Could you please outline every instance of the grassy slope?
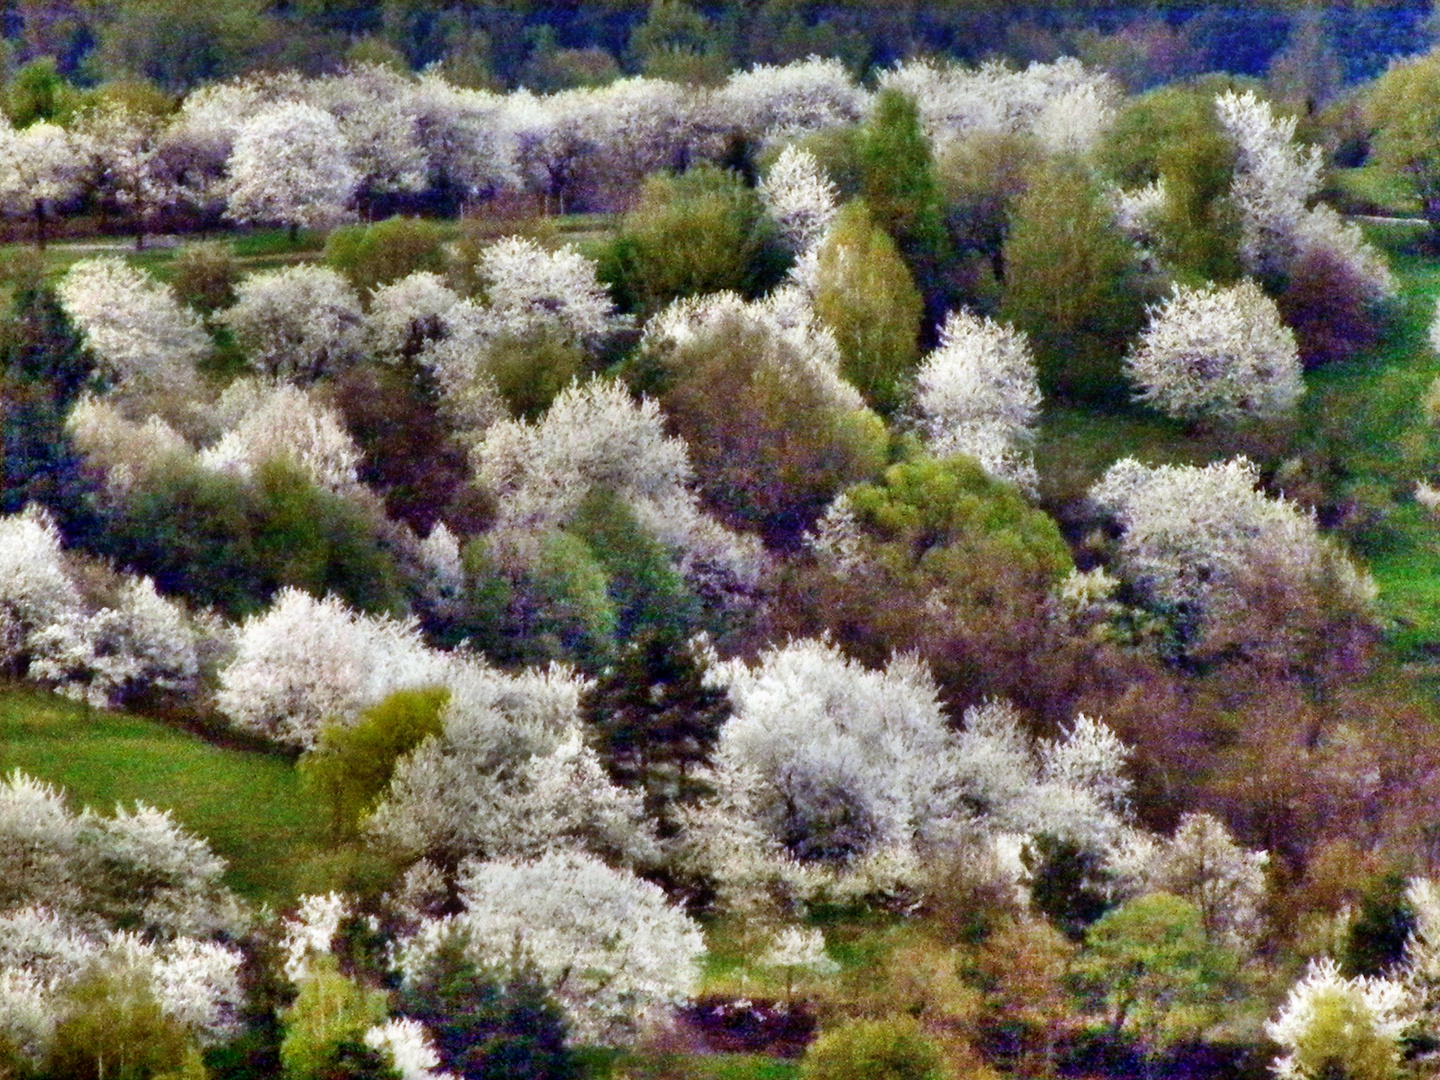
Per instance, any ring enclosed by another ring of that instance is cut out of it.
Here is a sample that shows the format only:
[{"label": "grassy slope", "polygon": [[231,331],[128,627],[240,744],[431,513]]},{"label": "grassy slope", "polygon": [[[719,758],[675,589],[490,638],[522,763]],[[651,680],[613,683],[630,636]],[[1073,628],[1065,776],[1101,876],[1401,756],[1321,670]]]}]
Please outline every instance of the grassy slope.
[{"label": "grassy slope", "polygon": [[92,712],[64,698],[23,687],[0,687],[0,765],[6,773],[16,768],[66,788],[75,809],[86,803],[109,813],[117,801],[142,800],[163,809],[171,809],[178,820],[210,841],[212,848],[229,862],[228,881],[239,893],[254,901],[278,903],[295,893],[300,869],[325,847],[324,818],[318,806],[299,788],[296,772],[287,757],[215,747],[197,737],[142,718],[111,712]]},{"label": "grassy slope", "polygon": [[1272,467],[1301,452],[1328,458],[1350,488],[1366,489],[1386,510],[1361,554],[1374,575],[1397,655],[1410,659],[1440,643],[1440,523],[1412,500],[1416,479],[1440,480],[1424,449],[1427,425],[1419,402],[1440,371],[1440,359],[1426,338],[1440,292],[1440,261],[1409,252],[1416,229],[1399,225],[1368,228],[1373,239],[1387,247],[1402,291],[1384,344],[1354,361],[1306,374],[1307,393],[1292,426],[1236,432],[1218,429],[1198,434],[1166,418],[1138,411],[1099,413],[1057,407],[1046,412],[1036,451],[1044,494],[1057,503],[1080,493],[1114,461],[1129,454],[1147,463],[1204,463],[1244,452]]}]

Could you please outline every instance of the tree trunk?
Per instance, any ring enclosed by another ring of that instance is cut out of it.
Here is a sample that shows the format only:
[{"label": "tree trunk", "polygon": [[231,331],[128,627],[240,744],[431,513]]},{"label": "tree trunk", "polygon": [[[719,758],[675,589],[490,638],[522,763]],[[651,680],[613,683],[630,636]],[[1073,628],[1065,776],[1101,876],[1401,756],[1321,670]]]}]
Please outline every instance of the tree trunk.
[{"label": "tree trunk", "polygon": [[289,239],[289,243],[293,246],[297,245],[299,240],[299,224],[292,222],[289,226],[289,230],[288,235]]},{"label": "tree trunk", "polygon": [[44,202],[40,199],[36,199],[34,205],[36,229],[36,242],[37,250],[44,251],[46,239],[45,234]]}]

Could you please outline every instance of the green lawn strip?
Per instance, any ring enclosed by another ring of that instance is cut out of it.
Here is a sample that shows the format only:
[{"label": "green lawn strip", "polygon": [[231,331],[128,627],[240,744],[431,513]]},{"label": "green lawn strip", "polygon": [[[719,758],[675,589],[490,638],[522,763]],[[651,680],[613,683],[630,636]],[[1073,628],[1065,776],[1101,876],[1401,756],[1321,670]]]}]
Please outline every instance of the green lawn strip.
[{"label": "green lawn strip", "polygon": [[1422,207],[1409,181],[1403,176],[1381,165],[1372,164],[1358,167],[1333,169],[1329,171],[1326,196],[1346,212],[1354,213],[1405,216],[1419,215]]},{"label": "green lawn strip", "polygon": [[295,882],[305,863],[326,849],[325,818],[319,807],[300,788],[293,764],[285,757],[214,746],[195,736],[140,717],[104,711],[90,711],[63,698],[22,687],[0,689],[0,765],[6,773],[16,768],[65,788],[74,808],[88,804],[108,814],[118,801],[130,805],[137,799],[173,812],[176,819],[201,836],[230,864],[226,880],[242,895],[254,901],[280,903],[293,896]]},{"label": "green lawn strip", "polygon": [[757,1054],[721,1053],[710,1054],[678,1053],[628,1053],[619,1055],[594,1071],[596,1075],[605,1076],[612,1080],[791,1080],[798,1075],[799,1061]]}]

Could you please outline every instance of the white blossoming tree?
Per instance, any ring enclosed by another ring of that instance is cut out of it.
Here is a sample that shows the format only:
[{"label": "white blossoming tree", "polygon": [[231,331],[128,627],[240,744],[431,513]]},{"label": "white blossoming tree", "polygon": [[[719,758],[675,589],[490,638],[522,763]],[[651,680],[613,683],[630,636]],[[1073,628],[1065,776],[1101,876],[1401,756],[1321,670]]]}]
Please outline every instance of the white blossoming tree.
[{"label": "white blossoming tree", "polygon": [[354,721],[360,711],[401,688],[443,684],[447,660],[424,646],[415,623],[358,614],[334,596],[320,601],[297,589],[287,589],[278,594],[266,612],[249,617],[237,630],[234,657],[221,671],[217,705],[236,727],[303,750],[313,745],[322,723],[333,720]]},{"label": "white blossoming tree", "polygon": [[728,691],[735,713],[722,729],[713,758],[716,799],[689,817],[693,858],[739,900],[771,882],[804,895],[858,895],[924,887],[927,858],[978,836],[1047,834],[1101,851],[1120,833],[1126,807],[1125,748],[1104,725],[1082,716],[1062,741],[1036,744],[1024,731],[1016,711],[1000,702],[967,712],[963,732],[953,733],[937,699],[936,687],[926,667],[912,658],[897,658],[882,671],[868,671],[826,642],[803,640],[766,652],[753,669],[737,661],[714,667],[708,677]]},{"label": "white blossoming tree", "polygon": [[410,857],[432,856],[451,866],[466,856],[532,858],[559,844],[592,851],[639,866],[658,856],[639,795],[616,787],[582,734],[578,697],[588,684],[563,667],[508,676],[476,662],[454,666],[447,684],[452,694],[443,716],[444,734],[425,743],[397,766],[387,796],[368,823],[369,834]]},{"label": "white blossoming tree", "polygon": [[34,1063],[42,1062],[57,1022],[64,1014],[63,995],[76,980],[94,971],[122,968],[132,972],[153,994],[162,1012],[205,1045],[234,1035],[243,994],[239,980],[240,954],[214,939],[243,927],[241,907],[220,880],[225,866],[203,841],[182,829],[168,815],[142,804],[109,817],[88,810],[72,814],[59,790],[17,771],[0,783],[0,1019],[0,1035]]},{"label": "white blossoming tree", "polygon": [[17,131],[6,122],[0,123],[0,207],[11,213],[34,214],[37,246],[44,247],[46,209],[49,204],[68,198],[78,190],[83,178],[85,147],[80,137],[46,121],[37,122]]},{"label": "white blossoming tree", "polygon": [[1303,146],[1295,141],[1296,116],[1277,116],[1271,105],[1248,90],[1240,93],[1231,90],[1217,96],[1215,104],[1220,123],[1239,151],[1230,194],[1240,211],[1242,228],[1241,256],[1248,269],[1256,273],[1286,273],[1300,257],[1314,251],[1325,251],[1347,267],[1364,285],[1370,302],[1394,295],[1396,285],[1382,255],[1364,240],[1357,224],[1344,222],[1333,209],[1323,204],[1306,208],[1322,186],[1323,154],[1318,146]]},{"label": "white blossoming tree", "polygon": [[1402,983],[1386,978],[1344,978],[1334,961],[1327,958],[1312,962],[1304,978],[1292,988],[1276,1019],[1265,1024],[1265,1033],[1286,1051],[1272,1066],[1280,1080],[1316,1080],[1337,1075],[1363,1080],[1382,1080],[1397,1075],[1402,1059],[1401,1039],[1412,1020],[1410,997]]},{"label": "white blossoming tree", "polygon": [[976,458],[987,471],[1032,493],[1038,481],[1030,451],[1042,399],[1033,360],[1025,333],[962,310],[949,315],[942,328],[939,348],[926,357],[917,371],[915,404],[932,452],[938,456],[964,453]]},{"label": "white blossoming tree", "polygon": [[714,94],[710,106],[714,124],[722,129],[736,130],[755,140],[771,141],[861,120],[870,100],[868,94],[855,83],[838,59],[813,57],[782,66],[759,64],[748,70],[735,72]]},{"label": "white blossoming tree", "polygon": [[461,871],[463,914],[426,924],[399,951],[400,968],[407,978],[419,976],[436,947],[452,934],[462,934],[468,951],[483,962],[505,966],[516,954],[517,943],[566,1010],[575,1041],[621,1045],[633,1040],[645,1018],[684,1001],[697,984],[704,945],[699,927],[655,885],[585,854],[557,849],[532,861],[468,861]]},{"label": "white blossoming tree", "polygon": [[590,340],[602,336],[611,329],[614,305],[606,289],[597,279],[595,263],[568,246],[551,251],[524,237],[509,237],[486,247],[479,256],[477,270],[484,289],[488,314],[509,332],[522,333],[545,326],[555,327],[576,340]]},{"label": "white blossoming tree", "polygon": [[78,261],[68,270],[56,289],[64,310],[82,334],[86,346],[99,362],[101,372],[123,397],[167,394],[188,398],[194,390],[196,364],[210,353],[211,342],[196,314],[176,300],[171,292],[145,272],[114,256]]},{"label": "white blossoming tree", "polygon": [[228,161],[228,216],[239,222],[274,222],[289,225],[293,237],[300,227],[327,227],[342,218],[360,180],[349,159],[349,147],[333,116],[312,105],[287,101],[257,113],[240,128]]},{"label": "white blossoming tree", "polygon": [[82,698],[99,707],[110,703],[127,691],[149,685],[169,689],[188,688],[198,671],[197,634],[179,606],[157,595],[150,579],[117,576],[115,594],[99,603],[83,594],[76,574],[61,547],[59,532],[46,512],[34,508],[0,519],[0,663],[15,673],[52,684],[63,693]]},{"label": "white blossoming tree", "polygon": [[1205,466],[1146,466],[1128,458],[1114,464],[1091,490],[1091,499],[1114,514],[1121,528],[1118,571],[1154,603],[1207,616],[1239,610],[1245,606],[1244,582],[1254,573],[1276,576],[1300,586],[1326,588],[1334,601],[1364,610],[1373,596],[1373,585],[1318,531],[1314,518],[1283,499],[1271,499],[1259,490],[1259,469],[1244,457]]},{"label": "white blossoming tree", "polygon": [[361,454],[336,411],[319,403],[308,390],[285,384],[266,387],[249,380],[238,380],[224,392],[217,412],[239,414],[217,442],[200,453],[198,460],[203,467],[245,476],[266,461],[286,459],[319,486],[342,492],[357,487],[357,468]]},{"label": "white blossoming tree", "polygon": [[813,154],[792,144],[783,149],[760,185],[760,193],[767,210],[779,225],[787,244],[797,255],[816,248],[838,211],[838,191],[824,174]]},{"label": "white blossoming tree", "polygon": [[490,427],[473,455],[479,478],[499,497],[500,529],[514,536],[544,528],[563,527],[592,491],[603,490],[625,501],[645,529],[679,554],[682,571],[693,579],[744,593],[752,588],[761,568],[756,542],[729,532],[702,513],[690,485],[691,470],[685,442],[665,435],[663,418],[653,400],[634,401],[620,384],[596,379],[572,385],[558,395],[543,418],[534,423],[504,419]]},{"label": "white blossoming tree", "polygon": [[1276,304],[1248,277],[1234,286],[1194,288],[1179,286],[1165,303],[1150,310],[1150,320],[1137,343],[1125,359],[1126,371],[1140,389],[1139,399],[1177,417],[1273,417],[1291,411],[1305,391],[1295,334],[1283,324]]},{"label": "white blossoming tree", "polygon": [[264,377],[306,382],[340,369],[354,357],[360,344],[363,315],[358,298],[345,278],[328,267],[296,266],[249,276],[238,285],[236,303],[216,316],[230,330],[256,373]]}]

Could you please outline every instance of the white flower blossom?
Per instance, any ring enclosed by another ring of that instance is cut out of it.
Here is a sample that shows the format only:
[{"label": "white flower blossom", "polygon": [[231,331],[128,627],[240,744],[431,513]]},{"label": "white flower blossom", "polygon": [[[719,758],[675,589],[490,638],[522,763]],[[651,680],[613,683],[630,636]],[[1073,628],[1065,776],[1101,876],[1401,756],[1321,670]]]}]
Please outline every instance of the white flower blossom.
[{"label": "white flower blossom", "polygon": [[1038,482],[1030,450],[1042,400],[1027,337],[1023,332],[962,310],[949,314],[942,329],[939,347],[924,359],[917,373],[916,407],[934,455],[965,454],[976,458],[986,471],[1033,493]]}]

